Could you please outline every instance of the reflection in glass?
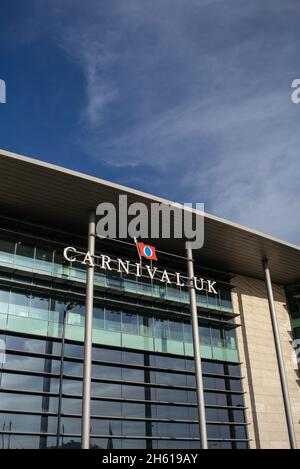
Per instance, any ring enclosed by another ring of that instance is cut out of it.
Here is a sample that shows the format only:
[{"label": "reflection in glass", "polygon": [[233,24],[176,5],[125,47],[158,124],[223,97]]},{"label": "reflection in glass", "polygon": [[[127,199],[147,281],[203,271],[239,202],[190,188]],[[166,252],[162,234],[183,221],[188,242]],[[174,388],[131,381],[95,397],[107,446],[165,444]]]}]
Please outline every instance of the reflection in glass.
[{"label": "reflection in glass", "polygon": [[123,311],[122,314],[122,331],[129,334],[138,334],[137,314],[127,311]]},{"label": "reflection in glass", "polygon": [[116,310],[112,310],[107,308],[105,308],[105,328],[106,330],[120,332],[121,330],[121,312]]}]

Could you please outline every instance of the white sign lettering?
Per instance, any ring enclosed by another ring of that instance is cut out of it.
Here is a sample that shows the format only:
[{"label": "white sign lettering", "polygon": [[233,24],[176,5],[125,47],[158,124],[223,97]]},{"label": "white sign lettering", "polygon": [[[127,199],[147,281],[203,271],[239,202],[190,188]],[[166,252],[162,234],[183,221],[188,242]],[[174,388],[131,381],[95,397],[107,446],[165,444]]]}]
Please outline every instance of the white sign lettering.
[{"label": "white sign lettering", "polygon": [[[137,278],[141,278],[145,274],[151,281],[158,281],[166,284],[181,287],[188,286],[189,280],[178,272],[169,272],[165,269],[160,271],[157,267],[146,265],[142,267],[141,263],[136,262],[132,263],[128,260],[125,261],[119,258],[113,259],[107,255],[102,254],[93,256],[88,252],[83,252],[76,250],[76,248],[69,246],[64,249],[63,254],[64,258],[69,262],[79,262],[83,265],[89,266],[105,270],[106,271],[114,271],[128,275],[132,275]],[[193,279],[193,285],[197,291],[206,291],[211,294],[217,295],[218,293],[215,286],[217,282],[207,279],[195,277]]]}]

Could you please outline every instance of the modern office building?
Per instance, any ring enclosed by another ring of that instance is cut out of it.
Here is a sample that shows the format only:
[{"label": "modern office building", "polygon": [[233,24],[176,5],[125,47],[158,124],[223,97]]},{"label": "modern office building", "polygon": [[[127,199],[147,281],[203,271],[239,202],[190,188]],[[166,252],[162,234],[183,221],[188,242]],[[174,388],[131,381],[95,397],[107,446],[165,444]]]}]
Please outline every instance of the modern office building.
[{"label": "modern office building", "polygon": [[[159,198],[93,177],[0,150],[0,337],[7,350],[0,369],[0,448],[31,448],[80,447],[81,430],[86,268],[78,262],[67,262],[63,255],[65,247],[72,246],[83,252],[87,249],[88,214],[102,201],[116,202],[119,194],[127,194],[129,202],[163,202]],[[210,215],[206,215],[204,247],[194,252],[196,276],[216,281],[217,294],[201,291],[197,292],[208,448],[289,448],[291,439],[287,424],[289,412],[285,403],[290,402],[291,425],[300,445],[300,389],[297,363],[294,359],[292,341],[300,337],[300,248]],[[189,296],[187,289],[122,272],[95,269],[91,403],[90,447],[105,448],[188,449],[200,447]],[[151,242],[158,251],[157,267],[186,275],[184,242],[180,239],[158,239]],[[135,244],[96,238],[96,254],[138,262]],[[262,262],[268,259],[284,369],[280,369],[270,307]],[[62,337],[65,332],[64,352],[62,357]]]}]

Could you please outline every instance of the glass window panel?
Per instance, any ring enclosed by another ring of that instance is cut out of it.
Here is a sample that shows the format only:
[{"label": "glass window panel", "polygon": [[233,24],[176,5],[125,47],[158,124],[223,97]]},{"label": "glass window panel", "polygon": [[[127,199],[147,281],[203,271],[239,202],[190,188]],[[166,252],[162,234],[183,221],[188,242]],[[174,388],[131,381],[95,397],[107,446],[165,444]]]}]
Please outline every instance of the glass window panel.
[{"label": "glass window panel", "polygon": [[114,416],[117,417],[121,417],[122,415],[122,404],[121,402],[113,401],[108,401],[92,400],[91,403],[91,415],[94,416],[103,416],[110,417]]},{"label": "glass window panel", "polygon": [[229,405],[236,406],[244,406],[244,404],[243,395],[236,395],[232,394],[230,400],[231,400],[231,404]]},{"label": "glass window panel", "polygon": [[208,299],[207,298],[207,292],[205,291],[199,292],[199,290],[196,294],[197,302],[197,304],[201,304],[202,306],[205,305],[206,307]]},{"label": "glass window panel", "polygon": [[156,412],[156,414],[157,418],[164,419],[171,419],[186,420],[190,419],[190,411],[189,413],[190,408],[182,406],[160,405],[153,406],[151,407],[154,409],[152,413]]},{"label": "glass window panel", "polygon": [[3,445],[5,449],[39,449],[41,444],[42,437],[38,436],[30,435],[18,435],[14,434],[16,435],[5,435],[3,439]]},{"label": "glass window panel", "polygon": [[227,380],[227,381],[229,385],[231,390],[234,391],[242,392],[242,381],[240,380],[234,379],[230,379],[232,380]]},{"label": "glass window panel", "polygon": [[[153,446],[154,444],[156,449],[190,449],[191,447],[191,443],[190,441],[178,440],[158,440],[153,442]],[[197,447],[199,448],[199,442]]]},{"label": "glass window panel", "polygon": [[211,327],[202,325],[199,327],[200,331],[201,344],[206,345],[212,346],[211,345],[211,339],[210,332],[210,328]]},{"label": "glass window panel", "polygon": [[[85,267],[82,267],[77,264],[76,263],[76,267],[74,264],[70,266],[68,271],[70,276],[78,281],[85,281],[86,277],[86,271]],[[67,273],[65,269],[63,271]]]},{"label": "glass window panel", "polygon": [[155,355],[154,358],[152,365],[156,366],[158,368],[167,368],[177,370],[185,370],[185,360],[180,358],[164,356],[162,355]]},{"label": "glass window panel", "polygon": [[97,306],[95,308],[94,306],[93,317],[93,327],[96,329],[104,329],[104,311],[103,307]]},{"label": "glass window panel", "polygon": [[48,343],[48,350],[52,350],[51,343],[50,341],[28,338],[19,336],[7,335],[6,338],[6,345],[7,349],[13,349],[22,351],[26,351],[38,353],[45,353],[47,345]]},{"label": "glass window panel", "polygon": [[144,362],[146,354],[142,353],[128,352],[122,351],[122,362],[125,364],[131,364],[140,365],[144,365]]},{"label": "glass window panel", "polygon": [[145,388],[142,386],[137,386],[123,385],[122,388],[122,397],[126,398],[135,399],[145,399]]},{"label": "glass window panel", "polygon": [[[82,401],[81,399],[63,398],[62,401],[62,412],[65,413],[81,414],[82,410]],[[91,401],[91,404],[95,402],[96,401]]]},{"label": "glass window panel", "polygon": [[52,266],[53,272],[57,274],[57,275],[61,275],[63,272],[63,264],[66,264],[66,261],[64,260],[62,252],[59,250],[54,250],[54,262]]},{"label": "glass window panel", "polygon": [[244,422],[245,420],[244,410],[234,410],[232,411],[233,415],[233,420],[236,422]]},{"label": "glass window panel", "polygon": [[[195,371],[195,367],[194,360],[192,359],[186,359],[185,362],[185,368],[187,371],[191,371],[193,372]],[[203,361],[202,362],[203,364]]]},{"label": "glass window panel", "polygon": [[10,297],[9,314],[26,317],[30,316],[29,315],[30,295],[25,293],[24,291],[12,291]]},{"label": "glass window panel", "polygon": [[217,421],[219,420],[218,415],[218,409],[216,408],[206,408],[205,410],[205,414],[207,421]]},{"label": "glass window panel", "polygon": [[246,439],[247,437],[246,427],[241,425],[235,426],[234,427],[234,431],[236,440],[237,439]]},{"label": "glass window panel", "polygon": [[145,313],[144,315],[140,313],[138,316],[138,320],[139,334],[140,335],[148,337],[152,337],[154,332],[153,323],[153,317],[149,316],[148,317]]},{"label": "glass window panel", "polygon": [[50,304],[49,320],[54,322],[61,323],[63,322],[63,316],[67,305],[68,304],[63,301],[58,299],[53,299],[52,297]]},{"label": "glass window panel", "polygon": [[53,254],[53,250],[47,247],[43,247],[40,246],[36,247],[35,260],[34,266],[36,269],[43,270],[51,272],[52,268]]},{"label": "glass window panel", "polygon": [[172,389],[157,388],[156,391],[157,400],[161,401],[176,402],[185,402],[183,403],[189,402],[188,399],[188,393],[187,391]]},{"label": "glass window panel", "polygon": [[117,398],[121,397],[121,385],[119,384],[107,383],[102,383],[92,382],[92,395],[96,397],[106,397]]},{"label": "glass window panel", "polygon": [[229,330],[224,330],[225,344],[226,347],[230,349],[235,350],[237,349],[236,342],[236,337],[235,330],[233,329]]},{"label": "glass window panel", "polygon": [[41,420],[41,416],[37,416],[26,414],[28,415],[24,415],[4,413],[5,414],[0,414],[0,426],[1,430],[14,430],[20,432],[27,432],[29,427],[31,431],[36,432],[40,432]]},{"label": "glass window panel", "polygon": [[218,419],[216,420],[223,422],[229,422],[231,420],[229,416],[229,410],[227,409],[218,409]]},{"label": "glass window panel", "polygon": [[157,435],[161,437],[175,437],[180,438],[178,437],[188,438],[190,435],[190,431],[189,424],[185,423],[174,423],[156,422]]},{"label": "glass window panel", "polygon": [[222,449],[232,449],[232,445],[233,443],[229,441],[228,442],[224,441],[222,442],[220,442],[221,448]]},{"label": "glass window panel", "polygon": [[183,325],[184,337],[184,341],[187,343],[191,343],[193,342],[192,337],[192,327],[190,322],[184,322]]},{"label": "glass window panel", "polygon": [[[118,449],[122,448],[122,440],[115,438],[110,437],[108,438],[91,438],[90,442],[91,446],[91,449]],[[127,440],[130,441],[132,440]]]},{"label": "glass window panel", "polygon": [[123,311],[122,314],[122,330],[124,333],[133,334],[138,334],[138,328],[137,315],[136,313],[132,313],[128,311]]},{"label": "glass window panel", "polygon": [[212,346],[217,347],[223,347],[224,345],[223,337],[223,333],[222,329],[212,326],[211,329],[211,334]]},{"label": "glass window panel", "polygon": [[0,292],[0,312],[1,314],[5,314],[8,312],[9,300],[9,289],[4,287],[1,287]]},{"label": "glass window panel", "polygon": [[[81,439],[80,437],[66,436],[64,435],[63,439],[63,443],[61,445],[62,448],[67,449],[80,449],[81,447]],[[49,446],[47,445],[48,449],[50,447],[56,447],[56,442],[53,438],[51,441],[51,444],[48,437],[47,442],[49,441]]]},{"label": "glass window panel", "polygon": [[195,391],[188,391],[188,402],[193,404],[197,402],[196,393]]},{"label": "glass window panel", "polygon": [[205,400],[205,404],[208,405],[220,405],[224,406],[228,405],[227,402],[227,395],[224,393],[205,392],[207,391],[204,392]]},{"label": "glass window panel", "polygon": [[122,362],[122,354],[121,350],[113,350],[102,348],[97,347],[93,347],[93,359],[113,362],[120,363]]},{"label": "glass window panel", "polygon": [[189,434],[191,438],[199,438],[199,426],[198,422],[194,424],[189,424]]},{"label": "glass window panel", "polygon": [[2,363],[2,367],[6,369],[24,370],[37,371],[44,371],[45,361],[43,358],[39,358],[27,356],[21,356],[8,353],[6,355],[6,362]]},{"label": "glass window panel", "polygon": [[81,420],[80,418],[66,417],[62,417],[61,424],[61,428],[63,433],[66,434],[79,434],[80,436],[81,430]]},{"label": "glass window panel", "polygon": [[222,443],[219,441],[208,441],[208,448],[211,449],[221,449],[222,447]]},{"label": "glass window panel", "polygon": [[120,332],[121,330],[121,312],[117,310],[113,310],[106,308],[105,309],[105,328],[106,330]]},{"label": "glass window panel", "polygon": [[82,381],[76,380],[72,380],[64,379],[63,382],[63,393],[74,394],[82,395]]},{"label": "glass window panel", "polygon": [[14,262],[13,261],[13,257],[15,250],[15,241],[3,239],[0,239],[0,256],[1,262],[10,263]]},{"label": "glass window panel", "polygon": [[42,411],[42,404],[43,400],[42,396],[30,395],[22,395],[18,394],[1,392],[0,394],[1,400],[1,407],[6,410],[10,410],[14,411],[18,410],[30,412],[31,411]]},{"label": "glass window panel", "polygon": [[211,362],[210,362],[203,360],[202,363],[202,371],[205,373],[215,373],[215,363]]},{"label": "glass window panel", "polygon": [[173,320],[169,319],[169,323],[170,339],[179,341],[183,341],[183,325],[181,320]]},{"label": "glass window panel", "polygon": [[106,278],[107,286],[111,288],[117,289],[118,291],[122,290],[122,280],[120,277],[116,277],[109,275],[107,275]]},{"label": "glass window panel", "polygon": [[155,379],[156,384],[164,384],[175,385],[186,386],[187,384],[187,380],[185,375],[183,374],[160,372],[156,371],[158,372],[155,372],[156,376],[156,381]]},{"label": "glass window panel", "polygon": [[[22,374],[2,373],[1,376],[1,388],[11,388],[19,390],[46,391],[50,391],[50,380],[52,383],[52,387],[51,391],[55,391],[54,388],[58,389],[58,380],[53,378],[51,380],[48,378],[38,376],[34,376]],[[48,384],[48,390],[47,387],[47,382]]]},{"label": "glass window panel", "polygon": [[85,307],[83,304],[77,303],[76,302],[76,306],[71,309],[68,310],[67,315],[67,324],[80,326],[84,326],[85,322]]},{"label": "glass window panel", "polygon": [[154,327],[155,337],[162,339],[165,339],[169,338],[168,321],[167,319],[163,318],[155,317],[154,320]]},{"label": "glass window panel", "polygon": [[32,245],[26,244],[20,241],[18,242],[17,243],[17,248],[16,252],[17,256],[15,261],[17,265],[19,265],[23,267],[32,268],[33,266],[34,250],[34,246]]},{"label": "glass window panel", "polygon": [[214,365],[214,373],[222,375],[226,374],[224,370],[224,364],[215,362]]},{"label": "glass window panel", "polygon": [[67,361],[69,360],[64,360],[64,374],[67,375],[78,376],[82,377],[83,375],[83,365],[82,363]]},{"label": "glass window panel", "polygon": [[125,439],[123,440],[122,441],[122,449],[144,449],[149,448],[149,445],[151,445],[151,440],[149,441],[144,440],[140,439]]},{"label": "glass window panel", "polygon": [[232,308],[231,295],[231,290],[229,289],[223,289],[221,292],[221,303],[222,307],[231,309]]},{"label": "glass window panel", "polygon": [[218,425],[211,424],[207,424],[207,434],[208,438],[220,438],[220,433],[219,429],[221,427]]},{"label": "glass window panel", "polygon": [[210,377],[204,376],[203,379],[205,388],[218,389],[222,390],[226,389],[225,383],[225,379],[217,377]]},{"label": "glass window panel", "polygon": [[219,306],[218,295],[213,294],[209,294],[209,292],[207,296],[208,300],[208,305],[215,307],[218,307]]},{"label": "glass window panel", "polygon": [[225,365],[225,374],[231,375],[234,376],[240,376],[240,367],[239,365],[235,365],[227,364],[229,365]]},{"label": "glass window panel", "polygon": [[229,425],[219,425],[219,431],[220,437],[226,439],[231,438],[231,426]]},{"label": "glass window panel", "polygon": [[117,436],[122,435],[122,422],[117,420],[92,419],[91,420],[91,433],[95,435],[109,435],[113,436],[113,435]]},{"label": "glass window panel", "polygon": [[31,317],[44,320],[48,320],[49,302],[49,298],[45,296],[41,296],[31,295],[30,310],[30,317]]},{"label": "glass window panel", "polygon": [[147,381],[145,378],[145,374],[147,375],[148,372],[141,369],[127,368],[122,368],[122,379],[125,381],[130,381],[143,382],[144,380]]},{"label": "glass window panel", "polygon": [[96,378],[103,378],[120,380],[121,378],[121,369],[120,367],[101,365],[92,365],[92,376]]},{"label": "glass window panel", "polygon": [[123,424],[123,431],[124,435],[129,436],[144,436],[142,435],[148,436],[152,436],[151,432],[151,428],[148,427],[155,424],[148,423],[148,426],[146,422],[130,421],[125,421],[124,419]]},{"label": "glass window panel", "polygon": [[194,374],[192,375],[186,375],[187,385],[191,387],[195,387],[196,385],[195,376]]},{"label": "glass window panel", "polygon": [[235,442],[235,445],[236,449],[248,449],[248,443],[246,442]]},{"label": "glass window panel", "polygon": [[67,343],[65,345],[65,356],[67,356],[79,358],[83,358],[83,347],[84,346]]},{"label": "glass window panel", "polygon": [[151,410],[151,405],[149,404],[144,404],[132,403],[124,402],[122,405],[122,411],[123,417],[134,417],[145,418],[147,414],[150,414]]}]

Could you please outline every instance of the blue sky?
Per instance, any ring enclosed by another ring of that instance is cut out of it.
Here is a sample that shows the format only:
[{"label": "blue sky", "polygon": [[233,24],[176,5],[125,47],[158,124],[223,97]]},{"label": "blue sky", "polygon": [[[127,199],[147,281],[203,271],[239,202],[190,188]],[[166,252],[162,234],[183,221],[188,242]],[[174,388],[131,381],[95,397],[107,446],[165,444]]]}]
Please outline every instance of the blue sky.
[{"label": "blue sky", "polygon": [[2,0],[0,19],[0,78],[7,82],[7,103],[0,106],[0,147],[91,174],[181,202],[204,202],[207,211],[295,243],[300,244],[299,212],[300,192],[300,106],[291,102],[291,81],[300,77],[299,51],[300,41],[299,15],[300,4],[299,0],[187,0],[63,0]]}]

